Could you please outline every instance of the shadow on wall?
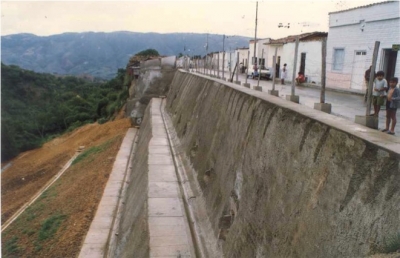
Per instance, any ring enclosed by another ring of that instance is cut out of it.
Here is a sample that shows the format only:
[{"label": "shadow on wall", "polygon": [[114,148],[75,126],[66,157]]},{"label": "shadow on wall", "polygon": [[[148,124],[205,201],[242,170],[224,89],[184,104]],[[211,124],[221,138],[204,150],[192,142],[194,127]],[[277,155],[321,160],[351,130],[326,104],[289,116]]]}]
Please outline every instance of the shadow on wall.
[{"label": "shadow on wall", "polygon": [[126,115],[130,117],[132,125],[139,126],[142,122],[146,107],[152,98],[166,96],[175,73],[176,69],[176,56],[171,56],[145,61],[140,64],[140,73],[138,79],[132,80],[129,92],[131,93],[127,102]]}]

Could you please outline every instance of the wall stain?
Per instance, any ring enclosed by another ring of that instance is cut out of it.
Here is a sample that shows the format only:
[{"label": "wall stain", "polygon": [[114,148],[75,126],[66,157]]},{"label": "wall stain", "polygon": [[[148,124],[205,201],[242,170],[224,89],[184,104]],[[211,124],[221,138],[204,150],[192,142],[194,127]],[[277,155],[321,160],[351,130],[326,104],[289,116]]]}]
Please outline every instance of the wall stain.
[{"label": "wall stain", "polygon": [[321,141],[319,141],[314,153],[314,163],[315,163],[319,154],[327,139],[329,135],[330,127],[327,127],[320,140]]},{"label": "wall stain", "polygon": [[[394,176],[398,175],[398,171],[397,172],[398,161],[394,160],[395,159],[386,158],[386,159],[382,168],[379,175],[375,178],[373,186],[370,189],[367,194],[367,196],[365,202],[367,204],[372,203],[375,199],[382,189],[390,179],[393,175]],[[393,189],[389,195],[393,195],[400,188],[396,187],[398,189]],[[385,198],[389,197],[390,196],[386,195]],[[398,176],[396,177],[399,178]]]},{"label": "wall stain", "polygon": [[305,141],[313,124],[316,123],[312,120],[310,120],[306,125],[300,144],[299,149],[300,153],[302,151]]},{"label": "wall stain", "polygon": [[277,111],[278,109],[277,105],[276,107],[275,105],[272,109],[272,110],[269,116],[266,124],[264,128],[263,137],[264,139],[265,137],[265,136],[267,129],[269,126],[272,120],[272,119]]},{"label": "wall stain", "polygon": [[240,106],[239,112],[238,113],[236,121],[237,120],[238,122],[241,115],[241,113],[246,101],[244,100],[246,99],[243,99],[242,104]]},{"label": "wall stain", "polygon": [[371,164],[376,164],[377,160],[377,155],[378,149],[373,145],[365,141],[366,147],[361,157],[354,166],[355,168],[351,178],[349,184],[346,195],[341,204],[339,211],[342,211],[348,204],[358,190],[359,190],[360,186],[367,176],[367,175],[371,173]]}]

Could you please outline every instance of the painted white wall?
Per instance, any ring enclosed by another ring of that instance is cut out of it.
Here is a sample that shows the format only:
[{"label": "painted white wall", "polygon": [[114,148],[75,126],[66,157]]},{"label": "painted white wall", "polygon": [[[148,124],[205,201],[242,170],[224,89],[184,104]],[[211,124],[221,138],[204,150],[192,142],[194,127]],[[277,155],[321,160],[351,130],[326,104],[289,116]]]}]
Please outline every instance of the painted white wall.
[{"label": "painted white wall", "polygon": [[[380,46],[377,64],[377,71],[383,69],[383,56],[382,58],[383,49],[391,49],[393,44],[400,44],[400,22],[399,1],[394,2],[386,2],[364,7],[335,13],[330,13],[329,18],[329,29],[327,45],[327,86],[347,88],[351,87],[354,66],[363,66],[366,70],[371,64],[375,41],[380,41]],[[344,58],[344,66],[342,71],[335,71],[332,69],[334,50],[336,48],[344,48],[345,53]],[[357,50],[366,51],[365,64],[354,64],[354,55]],[[395,77],[400,77],[400,54],[398,52],[395,73]],[[365,85],[361,86],[365,89]]]},{"label": "painted white wall", "polygon": [[[305,68],[305,75],[308,79],[308,82],[314,82],[317,84],[321,84],[321,75],[322,53],[322,41],[316,40],[312,41],[299,42],[297,61],[295,75],[297,78],[297,74],[300,69],[301,53],[306,53]],[[284,45],[283,47],[281,61],[281,68],[285,62],[286,63],[288,72],[287,77],[287,81],[292,81],[294,63],[295,49],[295,42],[291,42]]]},{"label": "painted white wall", "polygon": [[[266,45],[265,44],[270,42],[271,39],[269,38],[265,38],[267,39],[258,39],[256,45],[256,51],[257,61],[262,55],[262,50],[264,50],[263,58],[266,60],[266,66],[268,66],[268,64],[267,60],[268,60],[273,57],[270,57],[270,47],[269,47]],[[249,43],[250,59],[249,57],[251,63],[252,60],[253,55],[254,57],[254,40],[251,40]]]},{"label": "painted white wall", "polygon": [[239,54],[239,62],[242,63],[244,64],[242,65],[246,65],[247,58],[249,49],[238,49],[235,51],[235,55],[236,57],[238,52]]}]

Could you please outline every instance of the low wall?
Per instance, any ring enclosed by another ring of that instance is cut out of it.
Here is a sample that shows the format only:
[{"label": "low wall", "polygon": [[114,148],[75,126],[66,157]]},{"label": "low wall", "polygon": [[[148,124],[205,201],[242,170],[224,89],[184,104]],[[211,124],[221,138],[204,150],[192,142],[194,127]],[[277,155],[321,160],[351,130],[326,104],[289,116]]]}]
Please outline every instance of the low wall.
[{"label": "low wall", "polygon": [[400,143],[398,139],[340,118],[271,96],[223,81],[178,71],[173,79],[167,98],[167,108],[180,141],[182,150],[190,160],[195,171],[207,206],[207,212],[216,235],[223,240],[223,250],[226,257],[364,257],[400,231]]}]

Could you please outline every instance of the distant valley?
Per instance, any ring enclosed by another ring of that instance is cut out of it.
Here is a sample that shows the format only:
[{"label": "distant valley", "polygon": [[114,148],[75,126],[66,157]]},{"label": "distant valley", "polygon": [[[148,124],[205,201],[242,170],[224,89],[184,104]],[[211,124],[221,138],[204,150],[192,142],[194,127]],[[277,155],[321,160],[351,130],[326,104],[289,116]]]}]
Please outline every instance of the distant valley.
[{"label": "distant valley", "polygon": [[[150,48],[156,49],[162,55],[178,55],[179,53],[193,55],[205,55],[206,51],[207,34],[185,33],[170,33],[166,34],[152,33],[141,33],[122,31],[107,33],[99,32],[69,33],[47,36],[38,36],[31,34],[15,34],[1,37],[1,62],[8,65],[16,65],[26,69],[41,73],[80,75],[85,74],[104,79],[111,79],[116,75],[118,68],[125,68],[130,57],[143,50]],[[247,47],[250,38],[236,36],[228,38],[225,42],[225,50],[234,49],[238,47]],[[222,35],[208,34],[208,52],[222,51]]]}]

